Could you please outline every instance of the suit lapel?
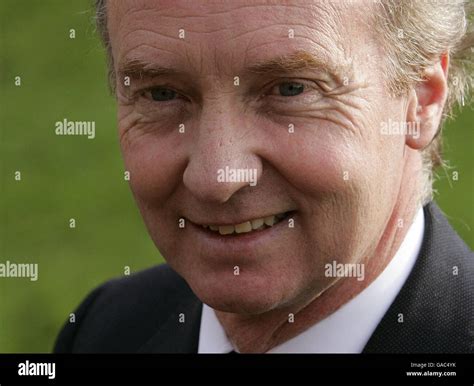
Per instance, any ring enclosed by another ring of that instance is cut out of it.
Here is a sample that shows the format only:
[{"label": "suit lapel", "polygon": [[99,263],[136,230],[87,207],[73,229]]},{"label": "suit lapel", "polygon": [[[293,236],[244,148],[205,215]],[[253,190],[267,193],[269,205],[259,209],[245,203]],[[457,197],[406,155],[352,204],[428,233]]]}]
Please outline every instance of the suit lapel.
[{"label": "suit lapel", "polygon": [[[365,353],[428,353],[471,352],[474,345],[473,335],[469,336],[469,325],[474,335],[474,315],[473,311],[474,295],[471,284],[474,259],[471,252],[459,238],[434,203],[430,203],[424,208],[425,220],[425,231],[422,247],[416,263],[406,282],[373,334],[363,351]],[[454,275],[452,270],[455,266],[463,274]]]},{"label": "suit lapel", "polygon": [[138,352],[145,353],[197,353],[198,349],[199,335],[201,319],[202,304],[187,286],[184,292],[175,296],[180,300],[174,309],[170,310],[169,315],[165,322],[160,325],[156,333],[140,348]]}]

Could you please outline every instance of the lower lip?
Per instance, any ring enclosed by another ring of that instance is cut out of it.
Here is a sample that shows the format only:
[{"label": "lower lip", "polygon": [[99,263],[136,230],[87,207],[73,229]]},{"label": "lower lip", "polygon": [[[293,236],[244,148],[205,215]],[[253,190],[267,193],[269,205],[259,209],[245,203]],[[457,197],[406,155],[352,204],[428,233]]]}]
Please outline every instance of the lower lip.
[{"label": "lower lip", "polygon": [[293,212],[273,226],[261,230],[257,230],[245,233],[226,235],[221,235],[216,231],[211,231],[191,222],[193,234],[197,236],[197,243],[202,244],[201,248],[195,245],[196,249],[209,255],[234,257],[238,257],[255,255],[258,249],[269,245],[276,244],[278,240],[284,233],[295,228],[288,228],[288,218],[295,218],[296,213]]}]

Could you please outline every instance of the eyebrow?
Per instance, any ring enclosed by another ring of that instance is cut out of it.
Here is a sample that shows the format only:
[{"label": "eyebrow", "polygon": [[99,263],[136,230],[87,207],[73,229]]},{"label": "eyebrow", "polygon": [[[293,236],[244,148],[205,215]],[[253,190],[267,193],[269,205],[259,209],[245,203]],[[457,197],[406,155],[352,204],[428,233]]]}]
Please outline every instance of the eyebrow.
[{"label": "eyebrow", "polygon": [[[327,71],[337,79],[342,79],[343,74],[348,74],[351,70],[351,66],[340,64],[335,65],[325,58],[321,58],[308,52],[309,51],[300,50],[290,54],[278,56],[269,60],[258,62],[244,69],[244,73],[257,74],[257,75],[268,74],[281,74],[290,73],[298,71],[313,71],[318,70],[323,71]],[[120,76],[129,76],[136,79],[139,78],[166,76],[167,75],[184,76],[185,72],[173,68],[163,67],[153,63],[139,59],[130,59],[119,66],[118,72]]]},{"label": "eyebrow", "polygon": [[119,66],[118,72],[120,76],[129,76],[133,78],[155,77],[167,75],[182,75],[183,73],[172,68],[164,67],[157,65],[156,64],[138,59],[132,59]]},{"label": "eyebrow", "polygon": [[284,55],[252,65],[247,70],[248,72],[258,74],[272,74],[289,73],[299,71],[313,71],[318,70],[327,71],[337,78],[342,78],[344,73],[348,74],[350,70],[349,66],[340,64],[336,65],[332,64],[328,59],[321,58],[306,51],[301,50],[289,55]]}]

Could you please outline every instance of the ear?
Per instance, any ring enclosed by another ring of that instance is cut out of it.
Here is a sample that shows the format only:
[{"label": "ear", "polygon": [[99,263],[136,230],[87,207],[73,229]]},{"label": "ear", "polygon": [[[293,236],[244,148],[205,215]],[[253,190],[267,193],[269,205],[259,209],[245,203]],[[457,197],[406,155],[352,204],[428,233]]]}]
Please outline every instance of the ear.
[{"label": "ear", "polygon": [[407,120],[408,128],[414,128],[411,130],[407,130],[406,139],[406,145],[417,150],[423,149],[430,144],[436,135],[441,121],[443,109],[447,98],[448,90],[447,82],[449,63],[449,54],[445,53],[436,64],[426,70],[423,77],[424,80],[418,83],[409,96],[407,115]]}]

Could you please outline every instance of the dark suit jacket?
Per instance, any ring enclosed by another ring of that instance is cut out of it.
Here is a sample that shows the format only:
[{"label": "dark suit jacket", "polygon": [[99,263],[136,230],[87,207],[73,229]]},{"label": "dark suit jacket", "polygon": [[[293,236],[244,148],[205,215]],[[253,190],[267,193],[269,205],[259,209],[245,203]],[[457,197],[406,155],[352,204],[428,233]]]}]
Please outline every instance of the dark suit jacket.
[{"label": "dark suit jacket", "polygon": [[[474,255],[454,231],[434,203],[430,203],[424,208],[425,230],[422,248],[411,274],[364,349],[368,353],[474,353]],[[167,265],[161,265],[124,278],[112,280],[95,289],[83,302],[76,311],[76,323],[66,323],[56,341],[54,352],[107,352],[197,353],[202,304],[183,279]],[[184,314],[184,323],[180,323],[180,314]],[[399,314],[403,314],[403,323],[399,322]]]}]

